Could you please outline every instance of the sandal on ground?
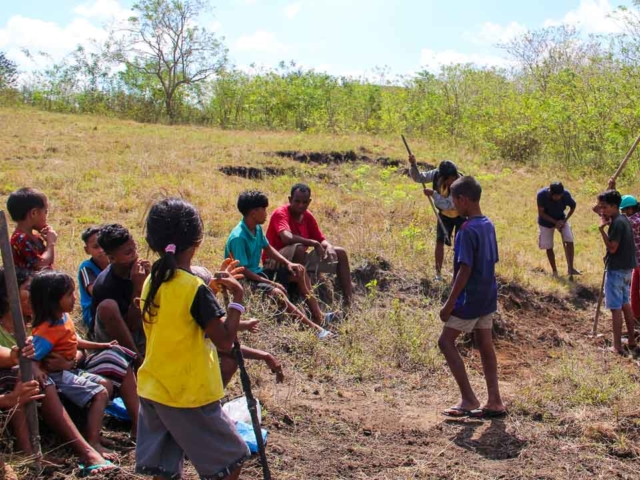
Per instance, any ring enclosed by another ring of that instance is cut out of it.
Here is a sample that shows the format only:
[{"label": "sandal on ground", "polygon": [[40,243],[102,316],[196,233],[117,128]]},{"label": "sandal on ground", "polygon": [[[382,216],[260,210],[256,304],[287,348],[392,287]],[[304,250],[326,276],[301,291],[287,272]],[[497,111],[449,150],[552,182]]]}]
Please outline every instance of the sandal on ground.
[{"label": "sandal on ground", "polygon": [[441,412],[442,415],[453,418],[462,418],[469,417],[472,411],[472,410],[465,409],[461,407],[455,406],[446,409]]},{"label": "sandal on ground", "polygon": [[92,475],[93,472],[97,470],[104,469],[101,473],[118,469],[118,467],[114,465],[111,461],[105,459],[105,462],[88,466],[84,466],[83,464],[78,464],[79,470],[78,476],[83,478]]},{"label": "sandal on ground", "polygon": [[475,409],[469,412],[469,417],[472,418],[493,419],[498,418],[502,418],[506,416],[508,411],[504,410],[496,410],[484,408]]},{"label": "sandal on ground", "polygon": [[320,340],[328,340],[336,337],[337,335],[336,334],[325,329],[322,329],[319,333],[318,331],[317,338]]}]

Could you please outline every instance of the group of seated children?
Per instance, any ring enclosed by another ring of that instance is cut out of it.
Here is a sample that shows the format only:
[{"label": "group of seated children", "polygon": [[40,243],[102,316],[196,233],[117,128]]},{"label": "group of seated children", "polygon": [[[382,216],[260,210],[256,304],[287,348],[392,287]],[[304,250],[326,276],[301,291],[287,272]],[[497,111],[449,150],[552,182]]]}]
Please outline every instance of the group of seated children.
[{"label": "group of seated children", "polygon": [[[27,455],[31,453],[22,404],[43,397],[43,418],[76,451],[81,461],[81,475],[113,469],[117,455],[105,447],[100,435],[105,409],[115,395],[121,396],[132,422],[131,437],[137,441],[137,472],[165,477],[180,474],[185,452],[203,478],[236,478],[247,451],[228,419],[220,412],[219,399],[238,366],[231,350],[239,330],[257,331],[258,319],[240,320],[244,285],[274,297],[294,317],[317,332],[319,340],[335,336],[324,327],[338,316],[338,312],[323,313],[312,293],[311,281],[304,266],[291,260],[304,256],[308,245],[321,253],[315,264],[338,263],[338,267],[350,274],[345,252],[328,244],[317,227],[316,240],[289,236],[297,242],[288,258],[271,246],[262,231],[267,215],[268,198],[261,192],[249,191],[240,194],[237,206],[243,218],[229,236],[220,273],[213,275],[205,267],[191,266],[191,259],[203,239],[202,221],[195,207],[180,199],[166,199],[155,204],[149,212],[146,228],[146,242],[161,257],[153,265],[138,257],[137,244],[128,230],[119,223],[87,228],[81,235],[88,258],[79,266],[78,281],[83,322],[91,342],[78,335],[72,317],[76,299],[75,281],[68,275],[54,270],[57,233],[47,224],[48,204],[45,194],[29,187],[11,193],[6,207],[17,225],[11,240],[20,288],[22,310],[30,325],[28,344],[21,353],[33,360],[35,380],[24,384],[18,381],[17,350],[4,273],[0,276],[0,408],[18,407],[12,421],[18,445]],[[281,382],[283,377],[281,364],[270,353],[241,346],[245,358],[263,360]],[[84,438],[78,431],[61,404],[58,396],[86,411]],[[313,321],[286,296],[289,283],[293,284],[309,306]],[[214,293],[223,290],[231,294],[233,299],[226,311],[218,304]],[[307,199],[299,224],[303,226],[311,190],[300,184],[298,194]],[[347,305],[351,302],[351,282],[342,282]],[[213,455],[207,441],[226,446]],[[268,268],[261,266],[261,258],[271,260]],[[62,415],[46,414],[58,410]]]}]

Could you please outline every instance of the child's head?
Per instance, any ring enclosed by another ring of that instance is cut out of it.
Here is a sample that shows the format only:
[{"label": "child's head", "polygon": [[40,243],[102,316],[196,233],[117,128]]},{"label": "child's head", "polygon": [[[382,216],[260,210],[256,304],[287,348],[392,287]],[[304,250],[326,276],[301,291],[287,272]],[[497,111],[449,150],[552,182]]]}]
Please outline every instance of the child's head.
[{"label": "child's head", "polygon": [[266,223],[267,213],[266,209],[269,204],[268,197],[262,192],[255,190],[249,190],[241,193],[238,199],[237,206],[238,209],[245,219],[251,218],[253,220],[258,224],[262,224]]},{"label": "child's head", "polygon": [[481,198],[482,188],[478,181],[473,177],[469,176],[458,178],[451,186],[451,196],[457,211],[462,216],[469,216],[470,209],[477,205]]},{"label": "child's head", "polygon": [[639,210],[638,201],[634,196],[630,195],[625,195],[621,197],[620,211],[628,217],[634,215]]},{"label": "child's head", "polygon": [[550,184],[549,190],[551,197],[553,201],[557,201],[561,200],[563,195],[565,191],[563,184],[560,182],[555,182]]},{"label": "child's head", "polygon": [[47,198],[42,192],[32,188],[22,188],[11,193],[8,198],[7,203],[7,209],[12,219],[16,222],[28,222],[32,228],[39,230],[43,229],[47,224],[48,203]]},{"label": "child's head", "polygon": [[619,208],[622,200],[621,196],[619,192],[615,190],[607,190],[598,195],[598,206],[601,214],[608,218],[616,217],[619,213]]},{"label": "child's head", "polygon": [[98,246],[101,247],[109,259],[110,263],[126,267],[131,267],[138,259],[137,246],[130,233],[125,227],[119,224],[110,224],[101,227],[97,237]]},{"label": "child's head", "polygon": [[55,271],[45,271],[36,275],[31,282],[30,294],[33,313],[33,326],[41,325],[45,321],[56,322],[63,313],[68,313],[72,311],[75,303],[75,285],[72,277],[64,273]]},{"label": "child's head", "polygon": [[84,244],[84,249],[86,254],[87,254],[97,262],[102,263],[106,258],[106,254],[102,247],[98,244],[98,236],[100,232],[100,227],[91,226],[85,229],[81,235],[81,238]]},{"label": "child's head", "polygon": [[[31,316],[32,312],[30,301],[30,288],[32,277],[31,271],[26,269],[16,268],[16,275],[19,288],[21,307],[24,316]],[[0,317],[3,317],[10,311],[9,296],[4,274],[4,268],[0,266]]]},{"label": "child's head", "polygon": [[448,160],[444,160],[439,164],[438,169],[438,175],[439,181],[444,188],[450,187],[453,182],[458,178],[458,171],[456,165],[452,161]]},{"label": "child's head", "polygon": [[176,256],[188,255],[189,262],[203,238],[203,224],[199,213],[193,205],[180,198],[166,198],[155,203],[150,209],[146,222],[146,240],[151,250],[161,256],[153,265],[151,272],[151,283],[148,295],[145,300],[143,312],[152,317],[151,308],[156,294],[162,283],[171,280],[178,268]]}]

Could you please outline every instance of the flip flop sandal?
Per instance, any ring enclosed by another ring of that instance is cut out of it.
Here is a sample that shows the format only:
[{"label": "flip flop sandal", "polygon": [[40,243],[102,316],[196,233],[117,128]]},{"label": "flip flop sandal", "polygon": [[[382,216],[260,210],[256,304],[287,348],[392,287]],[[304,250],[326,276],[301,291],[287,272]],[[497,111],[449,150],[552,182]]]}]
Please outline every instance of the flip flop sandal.
[{"label": "flip flop sandal", "polygon": [[114,465],[111,461],[107,460],[105,462],[88,466],[84,466],[83,464],[78,464],[79,470],[78,476],[82,478],[87,477],[91,475],[93,471],[103,468],[108,467],[112,467],[104,471],[104,473],[117,470],[119,468]]},{"label": "flip flop sandal", "polygon": [[440,413],[444,416],[452,418],[462,418],[469,417],[472,411],[465,409],[455,406],[457,407],[451,407],[444,410]]},{"label": "flip flop sandal", "polygon": [[507,410],[499,410],[485,409],[479,408],[481,409],[475,409],[470,412],[469,415],[470,418],[476,418],[489,419],[502,418],[507,415]]}]

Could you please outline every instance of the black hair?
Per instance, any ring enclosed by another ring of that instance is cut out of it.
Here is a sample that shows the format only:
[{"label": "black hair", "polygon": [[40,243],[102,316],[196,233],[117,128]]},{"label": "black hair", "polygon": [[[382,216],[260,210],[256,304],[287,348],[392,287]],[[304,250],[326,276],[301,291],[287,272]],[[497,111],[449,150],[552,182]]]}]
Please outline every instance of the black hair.
[{"label": "black hair", "polygon": [[291,189],[290,196],[293,197],[296,191],[300,191],[303,193],[309,193],[309,195],[311,195],[311,191],[310,187],[306,184],[302,183],[296,183]]},{"label": "black hair", "polygon": [[455,181],[451,186],[451,195],[455,197],[464,197],[473,202],[479,202],[481,198],[482,188],[479,182],[473,176],[464,176]]},{"label": "black hair", "polygon": [[55,271],[45,271],[35,275],[31,284],[30,293],[31,304],[33,311],[33,328],[47,321],[54,322],[59,320],[58,316],[60,312],[60,301],[64,295],[75,288],[74,279],[66,273]]},{"label": "black hair", "polygon": [[438,175],[442,181],[451,177],[458,177],[458,172],[457,167],[452,161],[448,160],[444,160],[439,164],[438,171]]},{"label": "black hair", "polygon": [[25,187],[12,192],[9,196],[7,202],[7,209],[13,221],[21,221],[25,219],[30,211],[34,209],[41,209],[46,207],[47,203],[47,198],[45,194],[35,189]]},{"label": "black hair", "polygon": [[[4,267],[0,267],[0,317],[4,316],[9,310],[10,306],[9,304],[8,291],[4,273]],[[32,275],[31,271],[26,269],[20,268],[16,268],[16,274],[18,286],[19,287],[25,283]]]},{"label": "black hair", "polygon": [[619,192],[615,190],[608,190],[599,194],[597,198],[599,202],[603,202],[610,205],[614,205],[619,208],[622,200]]},{"label": "black hair", "polygon": [[244,216],[248,215],[251,210],[258,208],[264,208],[268,207],[269,203],[268,197],[262,192],[257,190],[249,190],[241,193],[238,199],[237,203],[237,207],[241,214]]},{"label": "black hair", "polygon": [[[144,300],[143,319],[145,312],[150,317],[154,315],[152,308],[157,309],[158,305],[154,304],[154,297],[163,283],[172,280],[178,268],[176,260],[176,255],[199,244],[203,237],[203,224],[199,213],[193,205],[180,198],[166,198],[155,203],[150,209],[146,222],[146,240],[151,250],[160,255],[159,259],[153,263],[150,276],[151,280],[147,296]],[[169,245],[175,248],[175,252],[167,251]]]},{"label": "black hair", "polygon": [[120,247],[133,238],[127,228],[119,224],[109,224],[101,227],[98,236],[98,244],[103,249],[106,254],[112,254]]},{"label": "black hair", "polygon": [[549,190],[552,195],[559,195],[563,194],[565,190],[563,184],[560,182],[555,182],[550,185]]},{"label": "black hair", "polygon": [[81,239],[86,245],[88,241],[93,235],[100,233],[101,229],[101,227],[91,226],[87,228],[86,228],[81,235]]}]

